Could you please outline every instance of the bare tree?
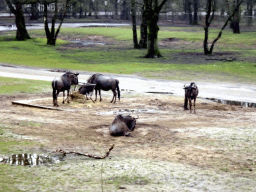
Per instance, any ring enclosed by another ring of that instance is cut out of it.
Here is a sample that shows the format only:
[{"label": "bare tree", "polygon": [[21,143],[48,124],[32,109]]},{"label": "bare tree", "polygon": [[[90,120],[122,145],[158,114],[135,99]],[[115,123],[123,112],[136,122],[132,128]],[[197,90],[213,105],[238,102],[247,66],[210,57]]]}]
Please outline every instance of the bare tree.
[{"label": "bare tree", "polygon": [[215,38],[211,45],[210,50],[208,47],[208,40],[209,28],[214,18],[214,16],[216,9],[216,0],[207,0],[206,10],[205,27],[204,26],[205,33],[204,44],[203,42],[204,50],[204,54],[207,55],[212,54],[215,43],[221,38],[222,32],[224,30],[227,25],[230,20],[231,22],[232,17],[234,16],[236,12],[239,8],[241,4],[244,0],[241,0],[236,6],[233,12],[228,18],[221,29],[221,30],[218,35],[217,38]]},{"label": "bare tree", "polygon": [[[54,4],[55,6],[54,10],[54,14],[52,18],[51,29],[51,30],[49,29],[48,22],[48,11],[47,7],[51,2],[52,1],[44,0],[43,0],[44,10],[44,23],[47,40],[47,44],[52,45],[56,45],[56,43],[57,37],[59,33],[65,16],[67,11],[67,8],[69,0],[54,0]],[[55,27],[56,21],[58,17],[58,10],[62,11],[63,9],[63,14],[58,18],[60,18],[60,22],[58,27],[56,31],[55,32]]]}]

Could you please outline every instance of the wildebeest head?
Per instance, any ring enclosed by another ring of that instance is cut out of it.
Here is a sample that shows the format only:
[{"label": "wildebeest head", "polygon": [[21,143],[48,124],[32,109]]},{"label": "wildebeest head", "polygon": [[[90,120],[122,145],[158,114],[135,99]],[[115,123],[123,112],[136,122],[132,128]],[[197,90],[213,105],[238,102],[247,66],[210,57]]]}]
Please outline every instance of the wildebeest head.
[{"label": "wildebeest head", "polygon": [[63,75],[65,77],[70,81],[71,85],[77,85],[78,83],[78,77],[79,73],[67,72]]},{"label": "wildebeest head", "polygon": [[185,97],[189,99],[195,99],[196,96],[197,98],[198,93],[198,89],[195,83],[193,82],[188,86],[184,85],[185,93]]}]

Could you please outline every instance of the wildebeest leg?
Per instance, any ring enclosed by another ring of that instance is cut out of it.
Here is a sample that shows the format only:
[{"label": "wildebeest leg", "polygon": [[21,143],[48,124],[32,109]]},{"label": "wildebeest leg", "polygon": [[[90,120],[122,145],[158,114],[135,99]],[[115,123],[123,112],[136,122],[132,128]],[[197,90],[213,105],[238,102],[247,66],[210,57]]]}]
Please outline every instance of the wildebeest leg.
[{"label": "wildebeest leg", "polygon": [[70,90],[67,90],[67,103],[71,103],[69,101],[69,96]]},{"label": "wildebeest leg", "polygon": [[190,98],[189,100],[190,112],[190,114],[192,109],[191,106],[192,108],[192,103],[190,102],[192,102]]},{"label": "wildebeest leg", "polygon": [[97,90],[95,88],[95,100],[93,101],[97,101]]},{"label": "wildebeest leg", "polygon": [[65,102],[65,98],[64,100],[65,96],[65,89],[63,92],[63,103],[62,101],[63,105]]},{"label": "wildebeest leg", "polygon": [[101,94],[101,90],[99,88],[99,91],[100,101],[102,101]]},{"label": "wildebeest leg", "polygon": [[113,99],[112,97],[111,104],[112,102],[115,103],[116,101],[116,93],[115,89],[113,90],[112,88],[113,95]]},{"label": "wildebeest leg", "polygon": [[196,101],[196,97],[194,100],[194,113],[196,113],[195,105]]},{"label": "wildebeest leg", "polygon": [[184,110],[188,110],[188,100],[185,96],[184,103]]},{"label": "wildebeest leg", "polygon": [[58,106],[58,102],[57,97],[58,99],[59,90],[57,90],[56,96],[55,105]]}]

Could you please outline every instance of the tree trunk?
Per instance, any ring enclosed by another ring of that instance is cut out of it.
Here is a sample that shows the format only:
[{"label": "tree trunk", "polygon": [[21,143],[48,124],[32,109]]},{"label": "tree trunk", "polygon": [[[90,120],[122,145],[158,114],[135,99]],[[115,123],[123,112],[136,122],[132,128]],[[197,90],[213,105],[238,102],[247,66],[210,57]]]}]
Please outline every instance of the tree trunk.
[{"label": "tree trunk", "polygon": [[234,15],[230,25],[233,31],[233,33],[235,33],[239,34],[240,32],[240,27],[239,23],[240,17],[239,6],[236,10],[235,8],[239,2],[239,0],[235,0],[237,1],[234,1]]},{"label": "tree trunk", "polygon": [[232,14],[230,14],[228,18],[225,22],[220,31],[218,35],[214,40],[211,45],[210,50],[208,47],[208,39],[209,27],[211,23],[213,20],[216,7],[216,0],[208,0],[207,3],[207,12],[205,22],[205,29],[204,27],[205,32],[205,36],[203,45],[204,47],[204,54],[207,55],[212,54],[215,43],[220,39],[223,31],[227,25],[229,21],[231,21],[232,18],[235,14],[238,9],[239,11],[239,8],[241,4],[244,0],[241,0],[236,6]]},{"label": "tree trunk", "polygon": [[193,5],[194,9],[193,24],[196,25],[198,24],[198,0],[194,0]]},{"label": "tree trunk", "polygon": [[17,29],[16,34],[16,39],[18,40],[22,40],[31,39],[26,29],[25,20],[23,13],[22,7],[22,3],[17,1],[15,3],[15,9],[13,6],[10,0],[6,0],[6,2],[8,6],[11,11],[15,16],[15,21]]},{"label": "tree trunk", "polygon": [[31,39],[26,29],[25,20],[22,9],[22,3],[16,2],[15,7],[16,5],[16,15],[15,20],[17,28],[16,36],[17,40],[22,40]]},{"label": "tree trunk", "polygon": [[147,48],[147,43],[148,39],[147,32],[147,24],[146,13],[143,5],[142,10],[142,21],[140,27],[140,40],[139,45],[140,43],[140,48]]},{"label": "tree trunk", "polygon": [[138,42],[136,24],[136,11],[135,4],[135,0],[131,0],[131,10],[132,18],[133,30],[132,28],[133,32],[133,38],[134,48],[136,49],[140,48]]},{"label": "tree trunk", "polygon": [[187,7],[188,11],[188,15],[189,23],[191,26],[193,24],[192,13],[192,7],[191,9],[192,5],[191,0],[188,0],[187,4],[188,3]]},{"label": "tree trunk", "polygon": [[147,14],[147,18],[148,36],[148,52],[146,56],[144,57],[149,58],[157,58],[162,57],[162,56],[158,48],[158,42],[157,40],[159,28],[157,24],[159,18],[159,14],[152,12],[154,11],[149,11]]},{"label": "tree trunk", "polygon": [[252,22],[253,8],[253,0],[247,0],[247,16],[248,18],[247,22],[247,26],[250,27],[252,26]]},{"label": "tree trunk", "polygon": [[55,33],[55,25],[57,17],[58,7],[57,0],[55,0],[55,10],[53,18],[52,17],[52,22],[51,31],[49,30],[48,23],[48,16],[47,3],[45,0],[44,5],[44,21],[45,29],[47,40],[47,44],[50,45],[56,45],[57,35],[58,37],[59,32],[65,17],[67,11],[67,7],[68,1],[65,2],[66,4],[64,12],[62,16],[62,18],[60,18],[60,23]]}]

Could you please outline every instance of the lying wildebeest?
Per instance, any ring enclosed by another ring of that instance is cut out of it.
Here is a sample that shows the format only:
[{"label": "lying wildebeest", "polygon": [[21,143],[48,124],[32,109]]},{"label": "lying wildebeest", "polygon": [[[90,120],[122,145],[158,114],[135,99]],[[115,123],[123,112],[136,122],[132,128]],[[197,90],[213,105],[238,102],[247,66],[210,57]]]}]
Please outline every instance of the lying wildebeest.
[{"label": "lying wildebeest", "polygon": [[90,94],[90,99],[94,102],[92,99],[92,94],[96,84],[93,84],[87,83],[85,84],[84,84],[80,87],[78,91],[79,91],[79,93],[84,95],[86,96],[86,100],[89,100],[87,96],[88,95]]},{"label": "lying wildebeest", "polygon": [[58,106],[57,99],[59,92],[63,92],[63,105],[65,101],[64,99],[65,95],[65,90],[67,90],[67,101],[69,104],[69,94],[71,85],[77,85],[78,83],[78,77],[79,73],[67,72],[60,77],[55,78],[52,82],[53,94],[53,104],[54,106]]},{"label": "lying wildebeest", "polygon": [[127,116],[117,115],[111,125],[109,129],[110,131],[110,135],[115,136],[130,136],[130,132],[134,130],[135,128],[136,123],[136,119],[129,115]]},{"label": "lying wildebeest", "polygon": [[196,99],[198,95],[199,91],[198,88],[194,82],[190,82],[192,83],[188,86],[184,85],[185,93],[184,108],[184,110],[188,110],[188,102],[189,100],[190,112],[192,111],[191,106],[192,108],[192,101],[190,100],[194,100],[194,114],[195,112],[195,107]]},{"label": "lying wildebeest", "polygon": [[[101,97],[101,90],[106,91],[112,90],[113,94],[113,99],[112,97],[111,104],[112,102],[115,103],[116,101],[116,96],[118,93],[118,97],[120,101],[120,93],[119,86],[119,82],[118,80],[108,76],[102,74],[96,73],[97,74],[93,74],[87,81],[87,82],[92,84],[96,84],[95,89],[95,102],[97,99],[97,91],[99,91],[100,98],[100,102],[102,100]],[[117,90],[117,94],[116,92]]]}]

